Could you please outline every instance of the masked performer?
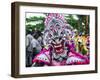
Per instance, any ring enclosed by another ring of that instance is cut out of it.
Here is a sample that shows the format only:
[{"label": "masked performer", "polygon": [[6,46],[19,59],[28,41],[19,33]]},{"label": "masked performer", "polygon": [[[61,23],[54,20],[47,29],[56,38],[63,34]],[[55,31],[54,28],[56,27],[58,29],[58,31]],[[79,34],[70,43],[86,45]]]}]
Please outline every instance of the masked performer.
[{"label": "masked performer", "polygon": [[45,23],[45,28],[43,36],[44,45],[45,45],[44,49],[37,55],[33,61],[33,66],[56,66],[71,65],[76,64],[74,65],[81,64],[88,64],[89,62],[88,58],[83,56],[82,54],[76,52],[75,50],[74,37],[73,28],[70,24],[69,25],[65,19],[63,14],[55,13],[52,13],[48,14],[45,20],[44,25]]}]

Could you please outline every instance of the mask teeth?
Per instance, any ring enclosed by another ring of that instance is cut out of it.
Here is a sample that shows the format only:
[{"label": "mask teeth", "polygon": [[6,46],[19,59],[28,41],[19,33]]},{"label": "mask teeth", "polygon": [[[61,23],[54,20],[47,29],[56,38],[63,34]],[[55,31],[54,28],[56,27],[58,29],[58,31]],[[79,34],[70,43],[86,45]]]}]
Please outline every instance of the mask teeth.
[{"label": "mask teeth", "polygon": [[53,47],[57,48],[62,47],[61,43],[60,45],[56,46]]}]

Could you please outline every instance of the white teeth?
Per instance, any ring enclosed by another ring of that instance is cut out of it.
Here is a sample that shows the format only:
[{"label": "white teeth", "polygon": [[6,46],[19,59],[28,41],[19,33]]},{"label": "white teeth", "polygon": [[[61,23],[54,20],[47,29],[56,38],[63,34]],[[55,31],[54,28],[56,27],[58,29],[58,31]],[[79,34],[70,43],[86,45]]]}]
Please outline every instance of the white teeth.
[{"label": "white teeth", "polygon": [[56,46],[54,46],[55,48],[62,47],[61,43],[60,45]]}]

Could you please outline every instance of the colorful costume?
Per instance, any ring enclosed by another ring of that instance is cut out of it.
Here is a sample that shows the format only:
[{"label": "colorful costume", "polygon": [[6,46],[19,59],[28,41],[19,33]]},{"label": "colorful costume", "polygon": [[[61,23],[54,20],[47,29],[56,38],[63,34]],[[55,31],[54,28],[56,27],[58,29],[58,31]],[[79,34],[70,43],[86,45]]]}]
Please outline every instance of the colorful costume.
[{"label": "colorful costume", "polygon": [[44,24],[45,22],[45,28],[43,36],[44,45],[48,46],[48,48],[45,48],[34,58],[33,63],[33,67],[35,64],[39,64],[38,63],[50,66],[57,66],[68,65],[77,64],[75,65],[80,64],[88,64],[89,62],[88,58],[87,57],[82,55],[83,54],[78,53],[75,51],[74,36],[73,30],[72,26],[67,23],[65,19],[63,14],[53,13],[51,13],[47,15],[47,19],[46,17]]}]

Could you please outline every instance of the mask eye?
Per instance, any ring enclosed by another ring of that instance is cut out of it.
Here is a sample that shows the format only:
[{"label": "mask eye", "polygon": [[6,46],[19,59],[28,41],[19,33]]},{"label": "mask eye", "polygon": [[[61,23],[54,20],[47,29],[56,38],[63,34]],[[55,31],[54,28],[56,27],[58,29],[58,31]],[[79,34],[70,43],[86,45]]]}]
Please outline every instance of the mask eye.
[{"label": "mask eye", "polygon": [[54,41],[55,43],[55,39],[51,39]]},{"label": "mask eye", "polygon": [[56,43],[54,39],[52,39],[52,43],[55,44],[56,44]]},{"label": "mask eye", "polygon": [[62,37],[60,37],[59,40],[60,44],[62,41]]},{"label": "mask eye", "polygon": [[63,38],[59,37],[59,41]]}]

